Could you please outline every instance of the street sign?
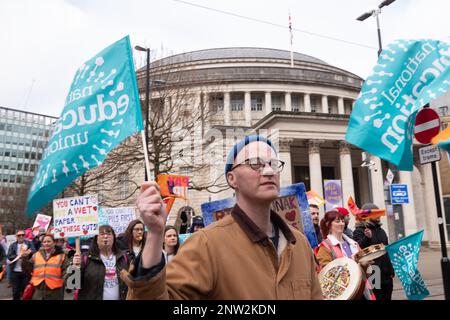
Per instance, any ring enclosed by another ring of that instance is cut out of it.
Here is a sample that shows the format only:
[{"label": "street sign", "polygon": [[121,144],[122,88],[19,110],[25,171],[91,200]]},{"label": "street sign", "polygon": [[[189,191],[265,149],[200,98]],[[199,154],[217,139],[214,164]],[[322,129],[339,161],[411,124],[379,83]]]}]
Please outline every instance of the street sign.
[{"label": "street sign", "polygon": [[386,176],[386,180],[387,180],[389,184],[392,184],[392,182],[394,178],[395,175],[394,174],[389,168]]},{"label": "street sign", "polygon": [[421,165],[433,162],[439,161],[441,160],[440,151],[437,145],[430,145],[421,148],[420,147],[418,151],[419,153],[420,163]]},{"label": "street sign", "polygon": [[407,204],[409,203],[409,199],[407,185],[405,184],[391,184],[390,188],[391,200],[391,204]]},{"label": "street sign", "polygon": [[421,143],[426,144],[430,143],[432,138],[438,134],[440,130],[440,119],[438,113],[434,110],[430,108],[424,108],[418,112],[416,118],[414,130],[414,134],[416,139]]}]

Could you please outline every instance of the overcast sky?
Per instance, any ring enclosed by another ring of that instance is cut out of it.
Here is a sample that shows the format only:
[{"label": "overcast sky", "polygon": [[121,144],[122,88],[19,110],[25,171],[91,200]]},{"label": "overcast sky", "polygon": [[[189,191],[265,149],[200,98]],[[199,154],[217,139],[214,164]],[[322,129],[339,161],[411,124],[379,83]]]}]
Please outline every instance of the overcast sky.
[{"label": "overcast sky", "polygon": [[[319,34],[326,37],[315,36],[299,31],[294,31],[294,51],[314,56],[328,63],[354,73],[364,78],[369,76],[377,58],[377,44],[376,21],[372,17],[361,23],[355,19],[359,15],[376,7],[382,0],[301,0],[185,0],[192,3],[285,26],[285,29],[193,6],[174,0],[28,0],[0,0],[0,106],[57,116],[61,113],[65,98],[76,70],[82,63],[110,44],[129,34],[133,45],[149,46],[154,49],[153,59],[172,54],[218,47],[234,47],[239,46],[272,48],[289,50],[288,15],[291,11],[293,28]],[[450,38],[450,0],[398,0],[389,6],[384,8],[380,16],[383,44],[399,39],[430,38],[449,42]],[[139,67],[144,65],[146,55],[135,51],[135,63]],[[345,41],[330,40],[325,37],[339,38]],[[347,42],[354,42],[362,45],[352,45]]]}]

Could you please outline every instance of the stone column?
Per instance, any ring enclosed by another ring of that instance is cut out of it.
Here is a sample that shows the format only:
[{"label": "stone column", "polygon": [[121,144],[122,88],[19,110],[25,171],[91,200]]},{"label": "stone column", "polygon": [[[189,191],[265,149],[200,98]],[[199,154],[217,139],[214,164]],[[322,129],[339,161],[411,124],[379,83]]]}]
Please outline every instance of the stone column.
[{"label": "stone column", "polygon": [[415,216],[416,215],[414,202],[413,191],[412,186],[413,188],[412,177],[412,172],[406,171],[399,171],[400,181],[401,184],[405,184],[407,185],[409,200],[409,204],[402,204],[403,211],[403,215],[405,230],[405,236],[410,235],[418,231],[417,222]]},{"label": "stone column", "polygon": [[341,97],[338,97],[338,114],[345,114],[344,101],[345,100]]},{"label": "stone column", "polygon": [[288,111],[292,111],[291,94],[290,92],[286,92],[285,95],[285,110]]},{"label": "stone column", "polygon": [[245,121],[245,125],[247,126],[251,126],[252,119],[251,118],[251,93],[247,91],[245,92],[244,103],[244,107]]},{"label": "stone column", "polygon": [[[321,168],[320,144],[324,142],[323,140],[309,140],[308,144],[309,162],[310,176],[310,180],[311,190],[313,190],[322,197],[324,196],[323,191],[323,184]],[[323,215],[324,211],[324,206],[320,207],[320,211]]]},{"label": "stone column", "polygon": [[350,196],[355,200],[354,186],[352,165],[351,156],[351,145],[344,141],[339,141],[339,148],[340,168],[342,185],[343,203],[345,207]]},{"label": "stone column", "polygon": [[230,92],[224,92],[224,124],[228,127],[231,123],[230,97]]},{"label": "stone column", "polygon": [[270,114],[272,111],[271,94],[271,92],[265,92],[265,110],[266,115]]},{"label": "stone column", "polygon": [[322,113],[327,113],[328,115],[329,111],[328,100],[328,96],[324,95],[322,97]]},{"label": "stone column", "polygon": [[307,112],[311,112],[311,107],[310,94],[306,93],[304,95],[304,111]]},{"label": "stone column", "polygon": [[291,152],[290,147],[293,141],[293,139],[285,138],[280,138],[279,143],[279,160],[285,162],[284,168],[280,175],[280,185],[283,186],[287,186],[293,184],[292,169]]},{"label": "stone column", "polygon": [[[384,183],[381,159],[375,156],[371,156],[371,161],[374,161],[375,163],[374,167],[370,171],[371,176],[372,198],[372,202],[376,205],[381,209],[385,209]],[[386,216],[381,217],[381,221],[385,227],[386,233],[388,229],[388,221]]]}]

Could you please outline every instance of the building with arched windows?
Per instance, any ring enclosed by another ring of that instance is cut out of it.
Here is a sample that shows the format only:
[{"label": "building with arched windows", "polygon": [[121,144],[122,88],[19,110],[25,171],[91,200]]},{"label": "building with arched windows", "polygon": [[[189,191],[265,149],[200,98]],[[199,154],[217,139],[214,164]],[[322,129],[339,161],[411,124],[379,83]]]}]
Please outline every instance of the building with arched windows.
[{"label": "building with arched windows", "polygon": [[[360,149],[346,143],[344,139],[353,105],[359,94],[364,79],[352,73],[334,66],[314,57],[294,52],[294,64],[291,68],[290,51],[260,48],[219,48],[183,53],[151,62],[152,107],[171,109],[174,105],[174,95],[161,93],[188,87],[190,100],[185,105],[185,113],[189,118],[201,105],[201,110],[208,113],[209,117],[195,118],[192,138],[201,140],[200,146],[203,151],[203,159],[217,159],[207,168],[197,171],[175,159],[171,173],[191,175],[194,181],[200,181],[206,176],[224,185],[223,168],[227,151],[237,138],[236,132],[246,132],[251,131],[276,133],[280,159],[286,163],[281,176],[281,185],[287,185],[299,182],[305,183],[307,190],[313,190],[324,196],[324,180],[340,180],[344,205],[350,195],[359,206],[371,200],[382,208],[386,207],[389,192],[385,182],[388,166],[384,161],[372,156],[365,160],[374,164],[370,170],[362,165],[364,155]],[[439,242],[433,184],[430,166],[415,163],[414,172],[399,172],[394,179],[394,183],[402,183],[408,186],[410,203],[401,205],[387,206],[387,216],[382,219],[391,241],[425,228],[424,240],[433,245]],[[176,221],[178,208],[189,206],[199,215],[201,203],[212,200],[222,199],[234,195],[230,189],[219,192],[212,187],[201,191],[191,191],[187,201],[181,201],[172,209],[171,222]],[[137,71],[141,95],[145,96],[145,67]],[[175,148],[174,158],[186,155]],[[207,149],[214,144],[220,148]],[[194,154],[191,159],[199,156]],[[222,134],[223,139],[217,139]]]}]

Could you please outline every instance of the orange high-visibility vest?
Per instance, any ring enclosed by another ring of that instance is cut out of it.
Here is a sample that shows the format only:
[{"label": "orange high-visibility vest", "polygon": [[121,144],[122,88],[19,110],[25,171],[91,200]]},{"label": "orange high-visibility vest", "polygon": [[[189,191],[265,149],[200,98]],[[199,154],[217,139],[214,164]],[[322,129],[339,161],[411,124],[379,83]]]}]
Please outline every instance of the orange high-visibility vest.
[{"label": "orange high-visibility vest", "polygon": [[64,254],[60,254],[53,256],[46,261],[43,256],[41,252],[37,252],[35,256],[35,261],[31,281],[33,286],[37,286],[44,281],[47,287],[51,289],[59,288],[64,285],[64,281],[62,273],[62,266],[64,259]]}]

